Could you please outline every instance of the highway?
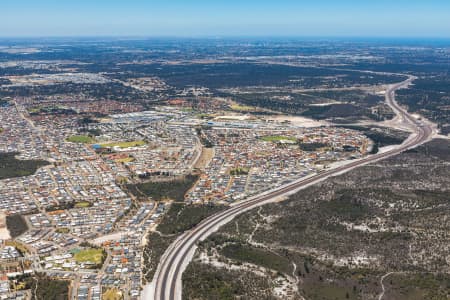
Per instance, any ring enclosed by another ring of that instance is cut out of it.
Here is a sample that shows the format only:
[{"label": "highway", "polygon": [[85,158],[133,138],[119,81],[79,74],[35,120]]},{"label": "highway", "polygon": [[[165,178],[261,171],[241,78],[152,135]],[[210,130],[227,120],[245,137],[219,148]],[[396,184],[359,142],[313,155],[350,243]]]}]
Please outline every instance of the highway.
[{"label": "highway", "polygon": [[422,144],[426,142],[432,138],[434,131],[432,124],[424,120],[417,119],[411,115],[404,109],[397,104],[395,100],[395,91],[401,88],[408,86],[415,78],[411,77],[406,81],[388,86],[386,93],[386,102],[393,110],[397,114],[396,121],[411,129],[412,134],[402,144],[392,148],[390,150],[348,162],[335,168],[320,172],[312,176],[300,179],[278,188],[247,199],[241,202],[236,203],[229,208],[205,219],[194,228],[180,236],[166,251],[161,260],[153,281],[154,289],[151,296],[143,294],[143,299],[172,300],[177,300],[181,299],[182,291],[181,277],[184,270],[193,256],[195,251],[197,242],[206,238],[225,224],[238,215],[248,210],[273,201],[296,192],[301,189],[324,180],[329,177],[337,175],[348,171],[354,168],[381,160],[398,154],[404,151]]}]

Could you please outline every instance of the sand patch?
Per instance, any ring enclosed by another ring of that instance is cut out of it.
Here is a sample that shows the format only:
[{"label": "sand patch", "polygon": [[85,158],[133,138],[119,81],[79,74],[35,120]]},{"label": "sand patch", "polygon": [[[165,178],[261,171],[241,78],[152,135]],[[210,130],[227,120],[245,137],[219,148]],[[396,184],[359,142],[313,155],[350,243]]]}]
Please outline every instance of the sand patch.
[{"label": "sand patch", "polygon": [[0,240],[4,240],[11,239],[11,237],[9,231],[6,226],[6,214],[2,211],[0,211]]},{"label": "sand patch", "polygon": [[277,122],[283,122],[287,121],[291,124],[297,126],[305,127],[307,128],[325,126],[329,126],[330,124],[329,122],[323,121],[314,120],[309,118],[297,116],[281,115],[271,115],[273,116],[268,116],[264,118],[267,120],[271,120]]}]

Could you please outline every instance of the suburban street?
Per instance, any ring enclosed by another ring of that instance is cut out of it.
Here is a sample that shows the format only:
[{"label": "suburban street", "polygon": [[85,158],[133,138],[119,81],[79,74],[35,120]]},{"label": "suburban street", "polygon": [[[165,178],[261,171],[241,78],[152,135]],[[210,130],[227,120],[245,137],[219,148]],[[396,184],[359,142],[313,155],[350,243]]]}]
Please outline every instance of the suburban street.
[{"label": "suburban street", "polygon": [[302,189],[331,177],[348,171],[354,168],[394,156],[404,151],[418,146],[430,140],[435,132],[432,124],[425,120],[413,116],[395,102],[395,91],[408,86],[415,78],[412,77],[398,84],[389,85],[386,91],[386,102],[397,115],[396,121],[411,129],[412,133],[402,144],[385,151],[359,159],[350,161],[347,163],[298,180],[264,193],[234,204],[228,209],[212,216],[204,220],[194,228],[180,236],[166,251],[160,262],[159,266],[154,278],[152,288],[147,287],[142,295],[143,299],[181,299],[182,291],[181,277],[184,270],[194,255],[197,242],[206,238],[235,217],[243,212],[292,194]]}]

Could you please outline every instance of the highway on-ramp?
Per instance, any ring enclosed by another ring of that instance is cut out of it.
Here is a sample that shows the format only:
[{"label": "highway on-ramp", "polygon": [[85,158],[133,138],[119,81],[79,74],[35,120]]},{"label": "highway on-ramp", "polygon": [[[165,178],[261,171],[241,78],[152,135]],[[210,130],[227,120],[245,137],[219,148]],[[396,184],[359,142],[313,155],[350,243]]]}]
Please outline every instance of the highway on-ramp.
[{"label": "highway on-ramp", "polygon": [[397,115],[397,121],[410,128],[412,132],[409,138],[401,144],[387,151],[365,157],[361,159],[351,161],[335,168],[320,172],[312,176],[306,177],[269,191],[235,204],[223,211],[209,217],[204,220],[191,230],[184,233],[167,249],[161,260],[153,281],[153,287],[152,296],[143,295],[145,300],[153,298],[159,300],[177,300],[181,299],[182,291],[181,277],[184,270],[192,258],[195,251],[197,242],[206,238],[225,224],[238,215],[248,210],[273,201],[296,192],[301,189],[324,180],[329,177],[337,175],[350,170],[356,167],[364,165],[396,155],[404,151],[422,144],[426,142],[432,138],[434,131],[432,125],[425,120],[417,119],[396,103],[395,98],[395,90],[408,86],[415,78],[411,77],[406,81],[388,86],[386,93],[386,102],[393,110]]}]

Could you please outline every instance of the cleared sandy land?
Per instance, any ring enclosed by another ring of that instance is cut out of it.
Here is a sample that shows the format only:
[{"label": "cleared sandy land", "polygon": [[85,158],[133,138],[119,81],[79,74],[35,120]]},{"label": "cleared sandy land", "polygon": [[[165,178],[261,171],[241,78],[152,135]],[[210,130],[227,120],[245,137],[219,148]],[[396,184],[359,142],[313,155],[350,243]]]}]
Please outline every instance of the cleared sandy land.
[{"label": "cleared sandy land", "polygon": [[215,149],[211,148],[202,147],[202,151],[201,154],[194,167],[198,169],[204,169],[210,162],[214,156],[214,150]]},{"label": "cleared sandy land", "polygon": [[273,116],[268,116],[264,118],[267,120],[273,120],[277,122],[289,121],[293,125],[305,127],[317,127],[330,125],[331,124],[325,121],[320,121],[307,118],[298,116],[278,115],[271,115]]},{"label": "cleared sandy land", "polygon": [[6,226],[6,215],[4,212],[0,211],[0,240],[6,240],[11,238],[10,234]]},{"label": "cleared sandy land", "polygon": [[5,228],[0,228],[0,240],[7,240],[11,238],[9,231]]},{"label": "cleared sandy land", "polygon": [[242,121],[246,120],[251,119],[251,117],[247,115],[225,115],[221,116],[218,116],[213,119],[216,120],[229,120]]},{"label": "cleared sandy land", "polygon": [[121,231],[123,232],[117,232],[99,237],[93,240],[92,243],[99,246],[103,243],[107,241],[118,241],[123,238],[130,234],[134,233],[132,232],[125,232]]}]

